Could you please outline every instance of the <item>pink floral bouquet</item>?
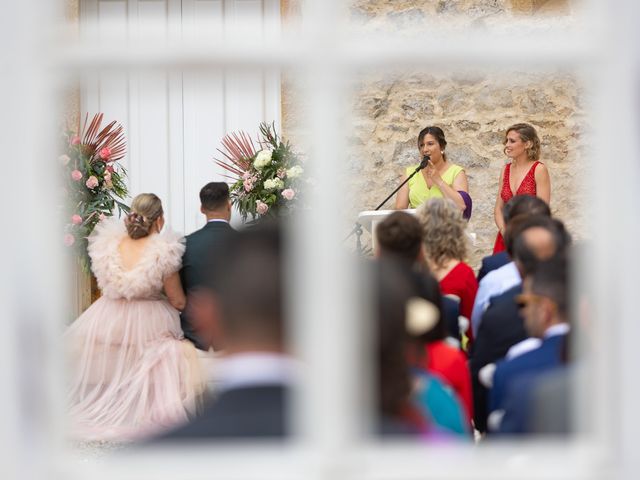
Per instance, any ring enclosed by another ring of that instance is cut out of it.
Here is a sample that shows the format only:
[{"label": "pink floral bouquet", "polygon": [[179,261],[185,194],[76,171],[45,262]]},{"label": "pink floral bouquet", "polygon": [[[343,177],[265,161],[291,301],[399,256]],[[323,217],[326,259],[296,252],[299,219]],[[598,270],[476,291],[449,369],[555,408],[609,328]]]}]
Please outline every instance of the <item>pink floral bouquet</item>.
[{"label": "pink floral bouquet", "polygon": [[128,195],[125,183],[126,171],[118,162],[126,155],[126,142],[123,127],[114,121],[100,130],[103,114],[99,113],[94,116],[91,122],[87,127],[87,114],[81,133],[67,131],[64,136],[64,153],[57,157],[62,167],[63,181],[63,192],[66,204],[65,215],[68,219],[64,230],[63,243],[78,252],[80,262],[84,269],[88,271],[89,261],[87,250],[87,238],[100,220],[112,215],[117,207],[118,214],[129,211],[129,207],[123,202]]},{"label": "pink floral bouquet", "polygon": [[245,222],[247,217],[258,218],[265,216],[283,216],[291,213],[296,206],[300,205],[300,189],[303,183],[304,170],[288,142],[283,142],[277,134],[274,126],[262,122],[259,127],[258,149],[248,134],[244,132],[233,133],[225,136],[222,141],[223,149],[217,149],[226,158],[215,162],[233,175],[227,175],[233,182],[230,186],[231,199]]}]

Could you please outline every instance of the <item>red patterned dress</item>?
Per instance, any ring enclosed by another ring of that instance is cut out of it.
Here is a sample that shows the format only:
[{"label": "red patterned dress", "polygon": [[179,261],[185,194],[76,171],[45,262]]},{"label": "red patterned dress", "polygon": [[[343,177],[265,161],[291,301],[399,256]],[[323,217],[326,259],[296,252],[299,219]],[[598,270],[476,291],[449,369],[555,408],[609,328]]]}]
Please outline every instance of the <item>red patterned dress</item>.
[{"label": "red patterned dress", "polygon": [[[506,165],[504,175],[502,188],[500,193],[502,201],[506,204],[513,196],[525,194],[536,196],[537,192],[535,177],[535,173],[536,167],[542,162],[536,161],[531,167],[523,179],[515,194],[512,191],[510,185],[510,171],[511,163]],[[493,254],[501,252],[505,250],[505,246],[503,238],[500,232],[498,232],[494,245]]]}]

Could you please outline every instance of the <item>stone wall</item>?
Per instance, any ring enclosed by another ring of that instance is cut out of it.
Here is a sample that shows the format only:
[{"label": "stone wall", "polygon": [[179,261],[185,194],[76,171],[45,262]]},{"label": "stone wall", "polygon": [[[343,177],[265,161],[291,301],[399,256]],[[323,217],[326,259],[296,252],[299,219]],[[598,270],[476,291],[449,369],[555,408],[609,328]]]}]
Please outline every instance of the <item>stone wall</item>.
[{"label": "stone wall", "polygon": [[368,75],[358,81],[354,90],[353,115],[353,131],[349,138],[350,146],[349,157],[362,173],[354,176],[353,191],[359,193],[352,198],[354,212],[374,206],[394,188],[406,166],[417,162],[419,158],[416,146],[418,132],[427,125],[438,125],[445,131],[448,143],[447,152],[450,160],[464,167],[469,179],[470,194],[474,202],[473,216],[468,229],[477,236],[470,260],[476,266],[482,256],[490,253],[496,232],[493,215],[500,170],[506,162],[502,142],[506,128],[511,124],[523,121],[533,124],[538,130],[542,144],[542,160],[549,168],[552,185],[552,210],[578,238],[584,235],[585,227],[580,208],[584,201],[579,172],[582,141],[586,120],[582,104],[583,90],[575,77],[563,72],[536,73],[514,72],[470,73],[438,76],[412,73],[396,75]]},{"label": "stone wall", "polygon": [[[502,143],[506,128],[513,123],[528,122],[536,126],[542,142],[542,160],[549,168],[552,185],[551,207],[554,213],[565,222],[576,238],[583,238],[587,232],[586,218],[581,208],[586,202],[584,183],[580,174],[588,122],[585,101],[586,92],[577,76],[565,71],[466,71],[377,73],[362,74],[354,81],[350,123],[348,161],[344,173],[350,180],[350,193],[345,200],[347,218],[355,218],[358,211],[372,209],[398,184],[401,171],[419,160],[416,144],[418,131],[429,124],[442,127],[447,137],[449,159],[465,167],[475,208],[468,229],[477,236],[468,259],[475,268],[481,258],[491,252],[496,233],[493,215],[500,171],[506,160]],[[350,9],[353,20],[375,28],[385,25],[392,29],[404,25],[417,25],[425,19],[440,20],[455,29],[462,24],[484,22],[492,28],[509,25],[514,14],[529,14],[529,25],[536,27],[537,22],[547,23],[547,16],[536,16],[537,11],[551,12],[553,8],[566,9],[571,2],[559,0],[518,2],[511,0],[354,0]],[[282,86],[283,134],[295,143],[302,144],[308,132],[304,128],[304,102],[286,76]],[[572,18],[556,16],[552,27],[571,24]],[[297,1],[289,0],[286,5],[291,10]]]},{"label": "stone wall", "polygon": [[[354,84],[350,123],[348,161],[344,173],[350,180],[350,193],[345,198],[347,218],[355,218],[358,211],[372,209],[397,185],[404,168],[419,161],[417,149],[417,134],[426,125],[437,125],[444,129],[448,143],[447,152],[451,161],[464,167],[469,179],[470,194],[474,202],[473,214],[469,227],[477,239],[471,250],[470,261],[476,267],[483,256],[490,253],[496,233],[493,214],[500,171],[507,159],[503,153],[503,139],[506,128],[511,124],[524,121],[536,126],[542,142],[542,160],[549,168],[552,186],[552,209],[578,239],[586,233],[585,218],[581,208],[586,200],[580,173],[587,119],[584,104],[585,91],[576,77],[566,72],[468,72],[436,75],[416,72],[361,75]],[[293,142],[302,144],[307,133],[304,129],[304,111],[292,85],[285,84],[284,110],[283,131]],[[394,207],[391,200],[387,208]]]}]

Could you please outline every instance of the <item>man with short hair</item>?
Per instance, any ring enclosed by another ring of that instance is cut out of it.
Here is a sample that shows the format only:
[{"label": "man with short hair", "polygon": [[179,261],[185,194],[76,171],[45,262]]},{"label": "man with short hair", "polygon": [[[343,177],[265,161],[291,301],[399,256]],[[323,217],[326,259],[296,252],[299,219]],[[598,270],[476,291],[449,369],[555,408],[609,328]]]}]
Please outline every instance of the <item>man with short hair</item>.
[{"label": "man with short hair", "polygon": [[542,340],[539,347],[508,360],[503,360],[497,364],[490,396],[490,416],[489,423],[492,430],[498,430],[507,395],[519,380],[527,376],[537,375],[553,369],[563,364],[563,352],[566,345],[566,337],[569,332],[568,313],[569,308],[568,271],[566,255],[561,254],[537,265],[533,273],[525,277],[523,284],[523,293],[516,297],[523,315],[525,329],[530,336]]},{"label": "man with short hair", "polygon": [[218,346],[223,350],[214,372],[216,385],[215,396],[199,417],[159,439],[165,441],[221,439],[282,438],[289,434],[288,410],[289,393],[298,378],[297,363],[286,353],[284,286],[280,232],[273,226],[258,225],[237,233],[220,261],[222,272],[211,272],[198,294],[198,304],[194,312],[195,325],[205,346]]},{"label": "man with short hair", "polygon": [[200,286],[204,284],[209,270],[217,268],[217,258],[227,239],[234,231],[229,224],[231,216],[231,205],[228,185],[223,182],[210,182],[200,190],[201,211],[205,216],[207,222],[205,226],[186,237],[186,249],[182,259],[182,267],[180,273],[180,278],[187,297],[187,306],[181,314],[181,325],[185,338],[192,342],[198,349],[207,351],[209,347],[199,338],[192,324],[190,302],[189,296]]},{"label": "man with short hair", "polygon": [[470,319],[474,336],[476,336],[484,312],[488,306],[491,298],[500,294],[521,283],[521,277],[513,260],[512,242],[513,236],[509,233],[514,231],[511,224],[533,216],[551,217],[551,212],[547,203],[538,197],[527,195],[517,195],[506,204],[504,210],[507,230],[505,234],[505,244],[508,255],[502,253],[484,258],[478,277],[479,285]]},{"label": "man with short hair", "polygon": [[[475,426],[481,433],[486,430],[488,390],[480,378],[482,369],[510,354],[517,348],[520,352],[537,347],[539,339],[529,339],[525,329],[523,319],[519,314],[515,299],[522,291],[522,284],[519,283],[502,294],[492,298],[487,309],[484,313],[477,334],[476,340],[470,352],[470,366],[474,396]],[[569,246],[571,239],[564,226],[559,220],[540,215],[531,217],[521,217],[511,222],[506,238],[507,243],[519,274],[523,278],[533,272],[539,262],[546,260],[557,254],[564,254]]]}]

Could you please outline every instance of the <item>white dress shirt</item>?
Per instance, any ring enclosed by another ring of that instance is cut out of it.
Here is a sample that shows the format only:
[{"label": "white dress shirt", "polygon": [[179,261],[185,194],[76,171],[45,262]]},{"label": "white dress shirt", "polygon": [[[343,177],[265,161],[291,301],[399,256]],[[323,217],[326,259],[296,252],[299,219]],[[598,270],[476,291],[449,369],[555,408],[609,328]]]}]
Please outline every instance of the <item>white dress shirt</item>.
[{"label": "white dress shirt", "polygon": [[473,308],[471,317],[471,321],[474,337],[477,336],[478,329],[481,322],[482,316],[489,305],[491,298],[501,294],[520,283],[521,283],[521,277],[514,262],[513,261],[503,266],[490,272],[480,281]]},{"label": "white dress shirt", "polygon": [[238,388],[254,386],[278,384],[289,385],[294,384],[298,369],[298,363],[288,356],[274,353],[243,353],[222,357],[216,365],[213,381],[217,392]]}]

